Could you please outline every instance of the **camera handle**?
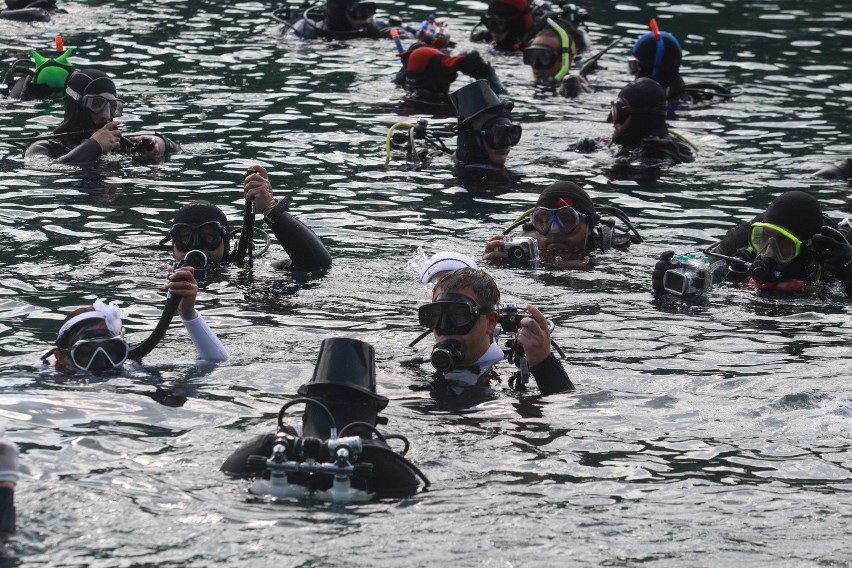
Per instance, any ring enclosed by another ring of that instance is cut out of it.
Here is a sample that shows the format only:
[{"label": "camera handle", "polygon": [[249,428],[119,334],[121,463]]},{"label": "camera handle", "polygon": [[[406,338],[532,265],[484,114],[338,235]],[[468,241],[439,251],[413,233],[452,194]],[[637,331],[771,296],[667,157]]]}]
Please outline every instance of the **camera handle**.
[{"label": "camera handle", "polygon": [[519,376],[513,381],[509,383],[510,388],[521,391],[525,390],[528,383],[530,374],[528,362],[522,347],[517,340],[517,333],[512,333],[506,344],[507,350],[507,362],[516,364],[519,369]]}]

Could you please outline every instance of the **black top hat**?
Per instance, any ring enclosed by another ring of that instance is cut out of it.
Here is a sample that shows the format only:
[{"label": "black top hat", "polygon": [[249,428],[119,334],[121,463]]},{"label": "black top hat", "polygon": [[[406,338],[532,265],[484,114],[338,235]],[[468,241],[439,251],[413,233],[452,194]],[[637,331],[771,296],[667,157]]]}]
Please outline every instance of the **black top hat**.
[{"label": "black top hat", "polygon": [[380,410],[387,406],[388,401],[386,397],[376,394],[375,361],[374,348],[369,344],[353,338],[329,338],[322,342],[312,378],[307,384],[300,386],[298,393],[303,396],[319,393],[324,390],[333,390],[341,387],[362,393],[374,401]]},{"label": "black top hat", "polygon": [[514,105],[511,101],[504,102],[492,90],[488,81],[484,79],[480,79],[457,90],[450,94],[450,99],[456,110],[459,120],[458,127],[461,128],[477,117],[488,111],[492,111],[489,115],[494,114],[508,117]]}]

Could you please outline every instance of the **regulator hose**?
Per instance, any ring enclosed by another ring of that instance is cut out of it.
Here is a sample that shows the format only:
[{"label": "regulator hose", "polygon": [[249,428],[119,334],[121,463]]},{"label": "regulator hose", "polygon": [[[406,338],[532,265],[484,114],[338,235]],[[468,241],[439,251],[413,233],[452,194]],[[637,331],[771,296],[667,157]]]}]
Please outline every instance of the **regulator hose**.
[{"label": "regulator hose", "polygon": [[128,354],[128,359],[139,360],[151,352],[154,348],[164,336],[167,331],[176,312],[181,298],[168,293],[166,303],[157,325],[149,337],[137,346],[131,348]]}]

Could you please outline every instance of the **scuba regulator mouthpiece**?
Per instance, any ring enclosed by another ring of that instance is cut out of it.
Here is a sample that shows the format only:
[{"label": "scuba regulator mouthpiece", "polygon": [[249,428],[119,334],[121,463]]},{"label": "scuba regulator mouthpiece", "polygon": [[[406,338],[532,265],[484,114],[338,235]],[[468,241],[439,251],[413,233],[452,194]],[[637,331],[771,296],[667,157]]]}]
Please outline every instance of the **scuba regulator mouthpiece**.
[{"label": "scuba regulator mouthpiece", "polygon": [[452,371],[456,368],[464,361],[465,355],[461,351],[461,342],[454,339],[449,339],[438,343],[434,346],[430,357],[430,361],[435,369],[439,372],[446,374]]},{"label": "scuba regulator mouthpiece", "polygon": [[780,281],[780,270],[778,270],[778,263],[774,259],[759,257],[752,263],[751,272],[751,277],[758,283],[763,284]]}]

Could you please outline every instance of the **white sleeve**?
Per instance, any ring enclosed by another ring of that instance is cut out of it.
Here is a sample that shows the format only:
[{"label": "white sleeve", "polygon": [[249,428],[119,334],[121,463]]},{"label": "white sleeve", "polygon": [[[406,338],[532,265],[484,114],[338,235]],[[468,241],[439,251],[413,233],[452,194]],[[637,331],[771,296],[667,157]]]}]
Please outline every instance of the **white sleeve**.
[{"label": "white sleeve", "polygon": [[229,355],[227,350],[215,334],[209,327],[201,315],[196,310],[189,314],[181,314],[181,318],[196,348],[198,358],[202,360],[222,362],[229,360]]}]

